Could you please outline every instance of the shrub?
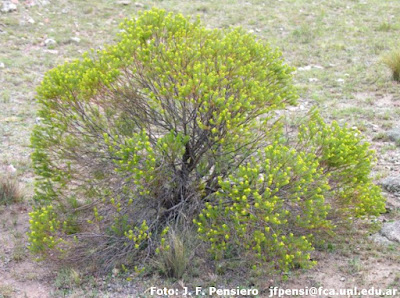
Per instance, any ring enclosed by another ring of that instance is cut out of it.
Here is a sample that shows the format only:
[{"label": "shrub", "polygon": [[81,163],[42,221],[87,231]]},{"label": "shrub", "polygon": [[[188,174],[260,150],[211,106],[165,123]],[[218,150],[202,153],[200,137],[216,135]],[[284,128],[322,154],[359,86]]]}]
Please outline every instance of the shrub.
[{"label": "shrub", "polygon": [[9,205],[15,203],[20,202],[23,200],[23,196],[19,187],[18,183],[15,179],[7,177],[0,177],[0,205]]},{"label": "shrub", "polygon": [[400,81],[400,51],[398,50],[393,50],[393,51],[389,53],[383,57],[382,62],[391,70],[392,74],[393,80],[398,81]]},{"label": "shrub", "polygon": [[[178,240],[171,241],[170,226],[197,230],[215,258],[228,257],[237,254],[256,257],[254,262],[270,262],[282,271],[297,266],[308,267],[313,264],[309,259],[315,236],[332,230],[338,218],[379,214],[385,208],[379,189],[372,184],[369,175],[373,154],[357,132],[335,124],[327,126],[314,111],[300,127],[289,133],[283,128],[284,122],[274,112],[296,102],[296,94],[291,83],[291,68],[284,63],[279,52],[239,29],[221,30],[207,30],[198,21],[192,22],[181,15],[168,14],[161,10],[153,9],[142,14],[138,19],[125,21],[122,25],[121,42],[102,51],[83,54],[83,58],[61,65],[47,73],[38,91],[42,121],[34,130],[32,137],[34,168],[38,177],[35,195],[37,206],[31,214],[30,246],[33,251],[82,263],[92,259],[106,270],[123,263],[139,266],[161,251],[169,252],[165,244],[169,241],[176,246],[170,253],[172,259],[183,253]],[[167,274],[178,276],[183,272],[178,269]]]}]

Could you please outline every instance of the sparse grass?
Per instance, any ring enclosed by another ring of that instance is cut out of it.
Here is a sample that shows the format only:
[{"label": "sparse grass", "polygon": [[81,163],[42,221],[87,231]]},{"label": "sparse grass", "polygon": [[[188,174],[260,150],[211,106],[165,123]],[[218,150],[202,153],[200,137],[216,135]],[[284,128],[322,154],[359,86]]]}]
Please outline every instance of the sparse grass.
[{"label": "sparse grass", "polygon": [[353,275],[361,271],[362,269],[362,264],[359,257],[354,257],[354,258],[349,260],[348,267],[348,269],[347,269],[350,274]]},{"label": "sparse grass", "polygon": [[388,22],[383,22],[377,27],[377,31],[387,32],[392,30],[394,29],[392,24]]},{"label": "sparse grass", "polygon": [[311,43],[315,37],[316,37],[317,33],[315,29],[313,30],[309,25],[303,24],[298,28],[293,31],[292,34],[293,39],[297,42],[302,42],[300,43],[306,44]]},{"label": "sparse grass", "polygon": [[373,141],[389,142],[390,140],[390,139],[387,134],[387,133],[384,132],[380,132],[373,137]]},{"label": "sparse grass", "polygon": [[6,177],[0,177],[0,205],[9,205],[15,203],[21,202],[23,200],[23,196],[20,188],[18,183],[14,178]]},{"label": "sparse grass", "polygon": [[23,241],[19,239],[20,240],[16,240],[14,246],[12,254],[12,259],[17,262],[19,262],[25,259],[27,255],[27,253],[25,245]]},{"label": "sparse grass", "polygon": [[54,285],[56,289],[66,294],[71,291],[75,288],[81,285],[82,281],[82,278],[79,272],[71,268],[62,268],[58,273],[54,281]]},{"label": "sparse grass", "polygon": [[382,58],[382,62],[391,70],[392,74],[393,80],[398,81],[400,81],[400,49],[397,49],[393,50]]},{"label": "sparse grass", "polygon": [[15,292],[13,287],[9,285],[1,285],[0,283],[0,298],[9,298],[13,297],[14,292]]}]

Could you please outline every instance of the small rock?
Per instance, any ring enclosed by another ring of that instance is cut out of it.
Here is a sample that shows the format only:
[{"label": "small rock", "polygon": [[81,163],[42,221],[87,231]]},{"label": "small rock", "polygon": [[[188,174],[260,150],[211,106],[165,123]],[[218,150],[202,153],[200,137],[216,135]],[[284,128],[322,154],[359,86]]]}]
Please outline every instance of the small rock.
[{"label": "small rock", "polygon": [[400,176],[391,176],[386,178],[379,183],[385,190],[391,193],[395,193],[396,194],[400,193]]},{"label": "small rock", "polygon": [[309,78],[309,82],[315,82],[320,81],[316,78]]},{"label": "small rock", "polygon": [[144,6],[144,4],[137,2],[136,1],[134,5],[137,7],[143,8]]},{"label": "small rock", "polygon": [[400,127],[396,127],[392,129],[387,132],[387,135],[390,140],[396,142],[396,143],[400,143]]},{"label": "small rock", "polygon": [[338,81],[337,82],[341,83],[345,82],[345,80],[341,78],[340,78],[336,80]]},{"label": "small rock", "polygon": [[319,69],[324,69],[324,67],[320,65],[308,65],[306,66],[297,68],[299,69],[297,70],[304,71],[308,71],[312,69],[312,68]]},{"label": "small rock", "polygon": [[2,7],[1,12],[7,13],[9,12],[16,11],[17,9],[17,8],[16,4],[15,4],[10,1],[3,1],[3,3]]},{"label": "small rock", "polygon": [[5,68],[5,64],[2,62],[0,62],[0,68]]},{"label": "small rock", "polygon": [[60,52],[58,50],[54,50],[46,49],[43,51],[51,54],[57,54]]},{"label": "small rock", "polygon": [[260,31],[261,33],[261,29],[257,28],[255,28],[255,31],[259,33]]},{"label": "small rock", "polygon": [[311,70],[312,66],[310,65],[306,65],[308,66],[300,67],[297,69],[300,71],[306,71]]},{"label": "small rock", "polygon": [[341,282],[342,280],[342,282],[346,280],[345,277],[341,277],[340,280]]},{"label": "small rock", "polygon": [[44,6],[49,4],[50,2],[47,0],[27,0],[26,2],[25,0],[25,5],[29,7],[32,7],[37,5],[40,6]]},{"label": "small rock", "polygon": [[382,236],[386,237],[388,240],[400,243],[400,219],[399,221],[389,222],[385,223],[382,228],[380,232]]},{"label": "small rock", "polygon": [[15,167],[11,164],[7,166],[6,171],[9,173],[13,174],[17,171]]},{"label": "small rock", "polygon": [[112,270],[112,272],[113,276],[117,276],[119,273],[119,269],[115,268]]},{"label": "small rock", "polygon": [[33,24],[35,23],[35,20],[33,18],[29,17],[27,21],[28,23]]},{"label": "small rock", "polygon": [[118,1],[117,4],[123,5],[127,5],[131,4],[131,2],[129,1],[122,0],[124,1]]},{"label": "small rock", "polygon": [[56,41],[53,39],[49,38],[44,41],[45,46],[52,46],[56,45]]},{"label": "small rock", "polygon": [[71,41],[76,42],[74,43],[78,43],[82,40],[78,37],[71,37]]}]

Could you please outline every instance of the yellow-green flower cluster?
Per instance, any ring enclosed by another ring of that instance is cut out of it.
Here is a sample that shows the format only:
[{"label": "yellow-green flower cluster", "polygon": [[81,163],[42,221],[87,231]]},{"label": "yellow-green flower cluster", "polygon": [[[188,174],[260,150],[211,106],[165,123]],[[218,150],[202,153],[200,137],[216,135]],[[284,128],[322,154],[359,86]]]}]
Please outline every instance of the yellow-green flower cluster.
[{"label": "yellow-green flower cluster", "polygon": [[133,241],[135,249],[139,249],[141,244],[146,240],[150,238],[152,234],[153,233],[149,232],[149,228],[146,222],[144,220],[140,226],[134,227],[134,230],[130,229],[130,230],[125,232],[125,237],[132,241]]},{"label": "yellow-green flower cluster", "polygon": [[113,143],[107,133],[103,135],[105,143],[108,147],[109,152],[114,154],[117,158],[115,161],[116,166],[115,171],[126,175],[126,173],[132,173],[126,180],[132,180],[136,186],[140,195],[145,195],[149,194],[149,190],[146,187],[153,179],[156,163],[155,155],[148,136],[144,130],[139,134],[135,134],[130,138],[125,138],[123,144],[117,144],[115,140]]},{"label": "yellow-green flower cluster", "polygon": [[49,250],[57,248],[58,249],[57,245],[63,241],[63,239],[58,237],[58,232],[61,227],[60,221],[56,219],[55,213],[53,212],[53,208],[50,204],[49,206],[38,208],[29,213],[30,219],[29,221],[30,225],[30,231],[28,234],[28,238],[30,243],[29,247],[32,252],[46,252]]},{"label": "yellow-green flower cluster", "polygon": [[347,128],[346,126],[340,126],[337,122],[327,125],[316,112],[312,113],[310,121],[299,128],[299,143],[310,151],[315,152],[319,163],[325,174],[329,176],[330,186],[337,191],[331,191],[331,203],[340,207],[343,211],[351,216],[378,215],[385,211],[385,203],[378,186],[374,185],[370,176],[372,163],[375,159],[373,150],[369,149],[369,144],[363,140],[360,132],[354,129]]},{"label": "yellow-green flower cluster", "polygon": [[220,179],[219,183],[221,190],[217,193],[218,203],[214,205],[207,203],[195,223],[203,239],[211,243],[211,250],[220,257],[230,244],[238,245],[247,250],[253,251],[260,260],[274,262],[284,270],[299,264],[308,265],[308,252],[312,250],[311,242],[308,236],[311,231],[332,227],[326,217],[330,208],[325,202],[324,195],[330,188],[314,155],[296,151],[276,142],[259,152],[257,157],[253,157],[251,162],[240,167],[238,171],[227,179]]},{"label": "yellow-green flower cluster", "polygon": [[156,254],[160,254],[160,252],[165,252],[170,250],[170,245],[168,244],[166,244],[166,236],[168,233],[170,229],[167,225],[162,231],[160,235],[160,243],[159,247],[156,248],[155,252]]}]

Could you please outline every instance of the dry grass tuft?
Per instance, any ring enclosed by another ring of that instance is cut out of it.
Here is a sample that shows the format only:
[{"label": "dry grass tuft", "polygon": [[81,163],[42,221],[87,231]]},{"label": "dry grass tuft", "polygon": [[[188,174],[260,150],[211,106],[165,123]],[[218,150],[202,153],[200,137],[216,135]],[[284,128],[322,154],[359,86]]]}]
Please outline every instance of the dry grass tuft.
[{"label": "dry grass tuft", "polygon": [[400,49],[398,49],[392,51],[385,56],[383,57],[382,61],[392,72],[393,80],[398,81],[400,81]]},{"label": "dry grass tuft", "polygon": [[170,249],[160,251],[158,259],[156,262],[156,264],[161,273],[166,276],[178,279],[182,278],[182,277],[188,268],[189,260],[189,254],[190,250],[186,242],[182,240],[182,236],[178,235],[175,231],[170,232],[167,240],[169,245]]},{"label": "dry grass tuft", "polygon": [[23,199],[23,195],[18,183],[14,178],[6,177],[0,177],[0,205],[9,205],[15,203],[21,202]]}]

